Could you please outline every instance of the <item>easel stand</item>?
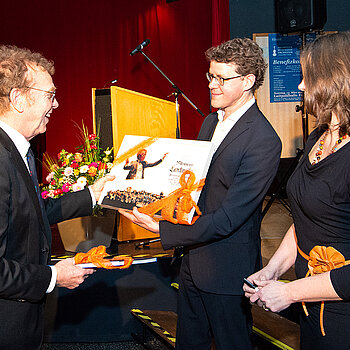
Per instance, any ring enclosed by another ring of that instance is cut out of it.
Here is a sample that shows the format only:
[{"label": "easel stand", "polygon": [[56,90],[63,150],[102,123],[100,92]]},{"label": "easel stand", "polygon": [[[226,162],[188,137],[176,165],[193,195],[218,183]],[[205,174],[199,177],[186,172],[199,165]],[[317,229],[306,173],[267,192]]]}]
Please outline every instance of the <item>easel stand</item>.
[{"label": "easel stand", "polygon": [[297,154],[288,168],[276,190],[271,196],[269,200],[265,206],[263,211],[262,213],[262,217],[264,217],[268,211],[275,200],[276,199],[287,209],[289,213],[291,213],[291,209],[288,202],[283,198],[281,194],[282,192],[286,187],[287,182],[297,165],[300,159],[303,154],[304,150],[298,148],[297,150]]}]

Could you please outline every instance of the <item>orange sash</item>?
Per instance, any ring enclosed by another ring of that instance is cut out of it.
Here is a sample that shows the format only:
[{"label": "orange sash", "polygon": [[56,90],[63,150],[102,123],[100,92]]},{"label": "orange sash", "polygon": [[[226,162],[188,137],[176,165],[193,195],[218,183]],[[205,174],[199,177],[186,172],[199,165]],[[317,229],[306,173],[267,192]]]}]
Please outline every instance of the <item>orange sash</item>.
[{"label": "orange sash", "polygon": [[[308,256],[299,247],[297,243],[297,239],[296,234],[294,229],[294,235],[297,246],[298,251],[301,256],[308,261],[308,267],[309,269],[305,277],[306,277],[326,272],[331,270],[337,268],[350,264],[350,260],[345,260],[345,257],[341,253],[331,246],[327,247],[323,246],[317,246],[313,247]],[[325,336],[325,333],[323,324],[324,302],[325,301],[321,301],[320,318],[320,326],[322,335]],[[308,313],[306,306],[304,302],[302,302],[303,309],[307,317]]]}]

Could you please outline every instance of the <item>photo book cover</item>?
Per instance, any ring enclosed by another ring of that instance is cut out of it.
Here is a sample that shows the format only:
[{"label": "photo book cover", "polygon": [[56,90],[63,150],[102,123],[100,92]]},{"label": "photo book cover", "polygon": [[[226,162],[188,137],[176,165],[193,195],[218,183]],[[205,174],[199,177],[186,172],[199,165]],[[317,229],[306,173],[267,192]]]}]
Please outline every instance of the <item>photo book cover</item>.
[{"label": "photo book cover", "polygon": [[[115,180],[107,183],[100,199],[99,204],[104,207],[115,209],[121,208],[131,210],[135,206],[140,208],[165,198],[174,193],[178,194],[177,203],[182,197],[190,195],[194,203],[198,202],[202,186],[198,183],[204,183],[213,153],[213,146],[211,142],[204,141],[164,138],[151,138],[143,136],[126,135],[118,151],[115,164],[110,173],[115,175]],[[193,208],[188,215],[187,221],[191,222],[195,209]],[[174,215],[176,216],[176,209]]]}]

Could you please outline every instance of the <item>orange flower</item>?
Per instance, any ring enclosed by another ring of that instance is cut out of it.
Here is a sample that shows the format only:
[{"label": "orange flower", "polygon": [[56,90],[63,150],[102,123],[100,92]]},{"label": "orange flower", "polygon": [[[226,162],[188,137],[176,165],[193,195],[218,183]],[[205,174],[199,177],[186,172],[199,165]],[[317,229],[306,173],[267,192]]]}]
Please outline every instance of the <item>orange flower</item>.
[{"label": "orange flower", "polygon": [[81,153],[75,153],[74,158],[77,163],[78,161],[78,163],[83,161],[83,158]]},{"label": "orange flower", "polygon": [[335,268],[343,267],[345,263],[345,257],[341,253],[331,246],[327,247],[323,246],[315,246],[310,252],[309,256],[310,256],[308,264],[309,269],[311,275],[313,275],[329,271]]},{"label": "orange flower", "polygon": [[89,175],[93,177],[94,176],[95,176],[97,172],[97,168],[93,166],[89,168],[88,173]]}]

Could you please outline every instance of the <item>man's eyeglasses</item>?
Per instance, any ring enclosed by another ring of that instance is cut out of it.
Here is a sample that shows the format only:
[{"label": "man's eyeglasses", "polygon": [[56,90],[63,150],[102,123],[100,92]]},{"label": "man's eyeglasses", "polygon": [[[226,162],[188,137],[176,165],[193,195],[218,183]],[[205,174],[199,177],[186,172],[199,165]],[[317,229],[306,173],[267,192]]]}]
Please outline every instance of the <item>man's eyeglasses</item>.
[{"label": "man's eyeglasses", "polygon": [[56,90],[52,91],[49,91],[45,90],[32,87],[26,86],[26,88],[38,91],[45,92],[51,95],[50,98],[51,102],[53,103],[56,97]]},{"label": "man's eyeglasses", "polygon": [[213,78],[220,86],[224,86],[224,82],[228,80],[235,79],[243,76],[244,75],[240,75],[228,78],[224,78],[216,76],[208,72],[207,71],[206,76],[209,82],[212,82]]}]

